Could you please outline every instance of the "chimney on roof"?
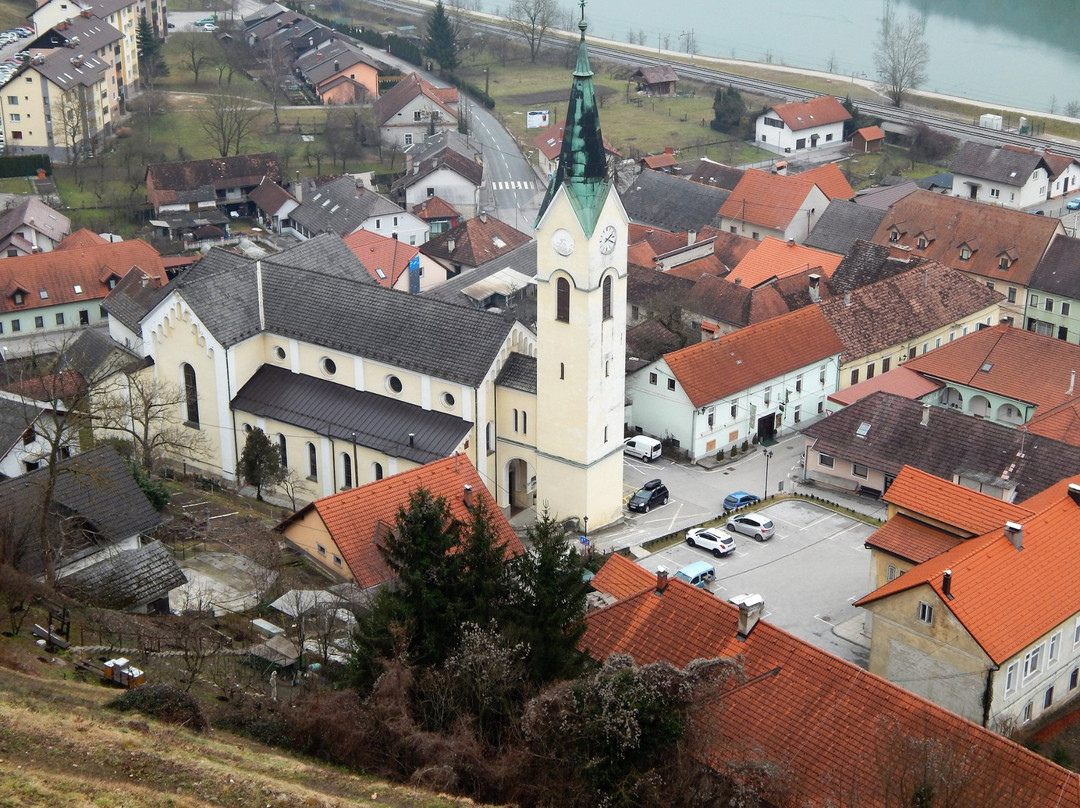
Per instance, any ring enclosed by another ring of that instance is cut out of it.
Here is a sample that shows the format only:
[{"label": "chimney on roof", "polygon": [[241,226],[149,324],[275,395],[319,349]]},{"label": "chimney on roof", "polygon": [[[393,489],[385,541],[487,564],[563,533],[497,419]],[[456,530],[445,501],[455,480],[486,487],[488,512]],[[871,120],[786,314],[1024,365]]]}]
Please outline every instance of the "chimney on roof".
[{"label": "chimney on roof", "polygon": [[471,485],[468,484],[464,485],[463,500],[464,505],[468,508],[474,507],[476,503],[476,498]]},{"label": "chimney on roof", "polygon": [[1073,395],[1075,386],[1076,372],[1074,369],[1071,373],[1070,385],[1065,395]]},{"label": "chimney on roof", "polygon": [[414,446],[415,433],[410,432],[408,434],[409,446],[412,447]]},{"label": "chimney on roof", "polygon": [[693,245],[696,241],[698,236],[698,232],[693,229],[687,230],[687,242],[688,246]]},{"label": "chimney on roof", "polygon": [[1075,504],[1080,505],[1080,486],[1074,483],[1070,483],[1068,489],[1068,494]]},{"label": "chimney on roof", "polygon": [[483,211],[482,210],[479,214],[480,221],[484,224],[488,223],[487,222],[487,213]]},{"label": "chimney on roof", "polygon": [[340,70],[340,66],[339,60],[335,59],[334,62],[334,68],[335,72]]},{"label": "chimney on roof", "polygon": [[792,237],[790,238],[789,238],[787,242],[789,246],[794,247],[796,244],[796,240]]},{"label": "chimney on roof", "polygon": [[733,280],[734,284],[738,286],[742,284],[742,277],[738,277]]},{"label": "chimney on roof", "polygon": [[851,306],[852,302],[851,291],[846,291],[843,298],[845,306]]},{"label": "chimney on roof", "polygon": [[656,575],[656,586],[655,591],[657,595],[662,595],[666,590],[668,586],[668,572],[665,566],[661,566],[657,568]]},{"label": "chimney on roof", "polygon": [[667,146],[664,153],[667,155],[673,155],[673,147]]},{"label": "chimney on roof", "polygon": [[923,409],[920,424],[922,426],[927,426],[929,421],[931,406],[932,405],[928,403],[923,403]]},{"label": "chimney on roof", "polygon": [[943,572],[942,589],[945,599],[952,600],[953,596],[951,592],[952,573],[951,569],[948,569]]},{"label": "chimney on roof", "polygon": [[912,257],[910,247],[893,242],[890,242],[888,246],[888,260],[901,261],[909,263]]},{"label": "chimney on roof", "polygon": [[812,273],[808,276],[809,284],[809,296],[813,302],[820,302],[820,275],[816,273]]},{"label": "chimney on roof", "polygon": [[1004,531],[1006,537],[1017,550],[1023,550],[1022,543],[1023,527],[1021,524],[1010,521],[1006,523]]},{"label": "chimney on roof", "polygon": [[452,237],[447,240],[447,247],[449,252],[451,253],[455,250],[456,246],[456,239]]},{"label": "chimney on roof", "polygon": [[745,594],[733,597],[730,601],[739,607],[738,631],[737,636],[739,640],[745,641],[759,620],[764,610],[764,600],[760,594]]}]

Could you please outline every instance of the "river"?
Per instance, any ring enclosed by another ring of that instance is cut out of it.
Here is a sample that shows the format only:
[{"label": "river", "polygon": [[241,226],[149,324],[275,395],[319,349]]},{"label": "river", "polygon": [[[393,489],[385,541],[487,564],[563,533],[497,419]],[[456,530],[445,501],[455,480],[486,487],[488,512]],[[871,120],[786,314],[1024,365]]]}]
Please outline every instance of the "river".
[{"label": "river", "polygon": [[[996,104],[1063,113],[1071,101],[1080,107],[1080,9],[1076,0],[892,0],[894,15],[903,20],[911,13],[924,17],[929,50],[928,79],[920,88]],[[586,10],[591,34],[627,42],[633,26],[635,41],[644,33],[644,44],[684,51],[691,33],[698,53],[775,63],[874,78],[873,56],[883,9],[882,0],[712,0],[707,3],[680,3],[660,9],[653,0],[589,0]]]}]

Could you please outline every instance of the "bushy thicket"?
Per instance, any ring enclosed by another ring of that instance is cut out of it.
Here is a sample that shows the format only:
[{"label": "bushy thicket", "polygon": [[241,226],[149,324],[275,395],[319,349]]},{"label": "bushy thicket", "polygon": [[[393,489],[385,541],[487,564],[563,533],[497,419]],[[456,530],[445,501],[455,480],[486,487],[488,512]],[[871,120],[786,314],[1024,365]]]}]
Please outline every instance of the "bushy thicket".
[{"label": "bushy thicket", "polygon": [[122,712],[138,712],[166,723],[178,725],[201,732],[208,726],[207,720],[197,700],[191,694],[172,685],[164,684],[153,684],[139,687],[126,691],[106,705],[110,708]]}]

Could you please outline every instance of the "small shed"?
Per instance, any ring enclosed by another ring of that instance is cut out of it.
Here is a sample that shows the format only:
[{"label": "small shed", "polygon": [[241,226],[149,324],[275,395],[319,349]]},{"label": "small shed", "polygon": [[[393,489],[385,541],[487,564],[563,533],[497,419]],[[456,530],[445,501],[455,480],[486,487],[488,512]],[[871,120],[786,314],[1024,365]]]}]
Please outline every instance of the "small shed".
[{"label": "small shed", "polygon": [[630,75],[630,79],[637,83],[637,89],[651,96],[664,96],[675,95],[678,77],[673,68],[667,65],[640,68]]},{"label": "small shed", "polygon": [[302,653],[295,644],[283,636],[279,635],[251,648],[248,653],[247,662],[252,665],[265,671],[296,669],[302,657]]},{"label": "small shed", "polygon": [[885,143],[885,132],[878,126],[869,126],[857,130],[853,133],[851,138],[853,150],[857,152],[866,153],[870,153],[879,152]]}]

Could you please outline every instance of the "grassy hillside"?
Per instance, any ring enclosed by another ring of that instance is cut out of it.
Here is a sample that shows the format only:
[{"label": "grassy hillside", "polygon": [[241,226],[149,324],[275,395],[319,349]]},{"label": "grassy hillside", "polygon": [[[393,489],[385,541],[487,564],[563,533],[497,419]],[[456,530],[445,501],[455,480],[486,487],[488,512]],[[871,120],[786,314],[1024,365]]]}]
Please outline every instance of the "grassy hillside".
[{"label": "grassy hillside", "polygon": [[231,734],[214,730],[201,733],[166,725],[129,713],[117,713],[103,707],[121,692],[98,684],[77,682],[71,663],[43,652],[23,635],[15,639],[0,635],[0,808],[82,808],[123,806],[127,808],[251,808],[297,806],[388,806],[392,808],[452,808],[473,805],[468,801],[419,792],[292,757]]}]

